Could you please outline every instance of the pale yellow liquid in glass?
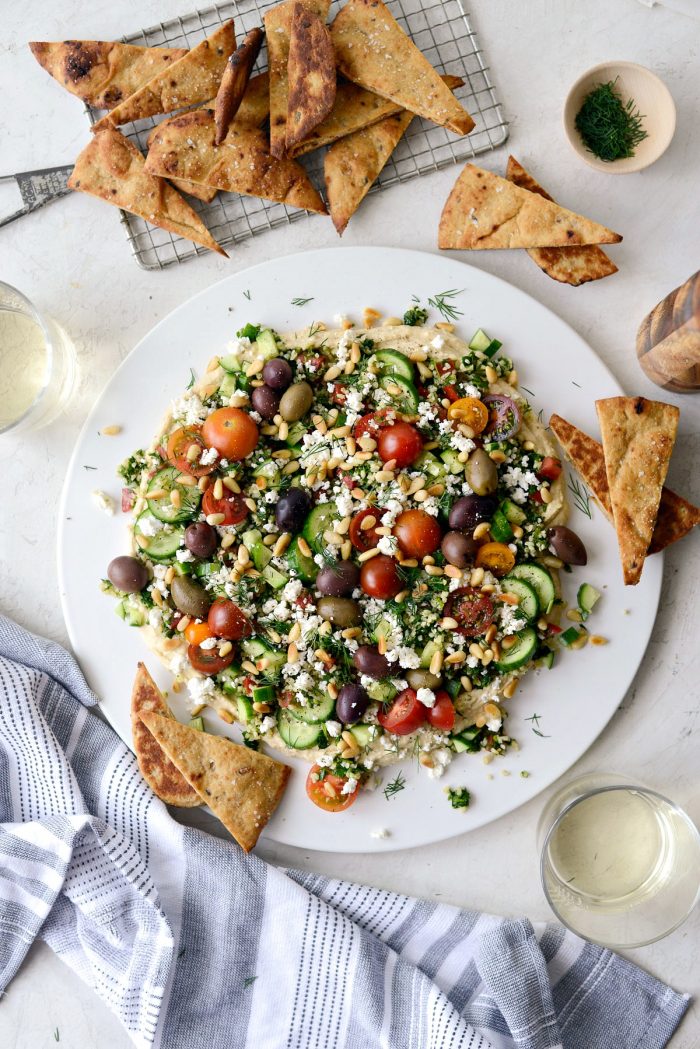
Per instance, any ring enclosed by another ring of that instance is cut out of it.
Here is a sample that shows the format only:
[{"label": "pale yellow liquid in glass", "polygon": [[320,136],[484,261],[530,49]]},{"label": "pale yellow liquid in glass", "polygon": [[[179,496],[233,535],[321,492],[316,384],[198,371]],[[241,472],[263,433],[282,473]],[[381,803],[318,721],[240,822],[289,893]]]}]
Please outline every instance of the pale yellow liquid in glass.
[{"label": "pale yellow liquid in glass", "polygon": [[0,429],[18,419],[31,405],[46,382],[48,363],[48,353],[43,330],[32,318],[13,310],[0,308]]}]

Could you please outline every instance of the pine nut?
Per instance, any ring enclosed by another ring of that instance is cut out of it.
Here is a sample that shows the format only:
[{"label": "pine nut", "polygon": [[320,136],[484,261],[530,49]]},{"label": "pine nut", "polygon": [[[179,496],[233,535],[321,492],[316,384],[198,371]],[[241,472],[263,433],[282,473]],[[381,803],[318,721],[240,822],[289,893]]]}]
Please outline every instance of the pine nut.
[{"label": "pine nut", "polygon": [[415,493],[413,497],[416,503],[421,503],[425,501],[429,498],[427,490],[421,489]]},{"label": "pine nut", "polygon": [[454,324],[447,322],[439,322],[434,325],[436,329],[450,333],[452,333],[456,330]]},{"label": "pine nut", "polygon": [[410,558],[408,559],[404,559],[399,561],[399,566],[407,568],[414,568],[418,566],[418,561],[414,558]]},{"label": "pine nut", "polygon": [[518,678],[512,678],[505,685],[502,690],[504,697],[510,699],[514,694],[517,689],[518,683]]},{"label": "pine nut", "polygon": [[532,451],[534,450],[535,446],[533,442],[528,440],[523,443],[523,450],[526,451]]},{"label": "pine nut", "polygon": [[350,359],[354,364],[358,364],[361,359],[361,352],[360,347],[357,343],[353,343],[351,347],[350,354]]},{"label": "pine nut", "polygon": [[564,563],[558,558],[553,556],[547,555],[543,555],[540,559],[543,564],[550,568],[561,569]]},{"label": "pine nut", "polygon": [[433,565],[425,565],[425,571],[429,576],[436,577],[441,577],[443,574],[443,568],[439,566]]},{"label": "pine nut", "polygon": [[196,486],[196,479],[192,476],[188,474],[180,474],[177,479],[177,483],[183,486],[187,487],[191,487]]},{"label": "pine nut", "polygon": [[351,523],[351,517],[344,517],[335,527],[336,533],[342,536],[347,534]]},{"label": "pine nut", "polygon": [[369,530],[377,525],[377,519],[374,515],[369,515],[362,520],[360,527],[362,531]]},{"label": "pine nut", "polygon": [[116,436],[122,432],[122,427],[118,425],[111,425],[104,427],[101,431],[102,436]]},{"label": "pine nut", "polygon": [[308,557],[312,557],[312,552],[307,541],[303,537],[299,536],[297,539],[297,546],[299,551],[303,556]]},{"label": "pine nut", "polygon": [[341,632],[341,636],[345,639],[355,639],[360,637],[362,633],[362,629],[359,627],[351,627],[345,629]]},{"label": "pine nut", "polygon": [[549,625],[547,621],[543,616],[537,622],[537,627],[539,631],[543,632],[547,630]]},{"label": "pine nut", "polygon": [[384,469],[391,472],[395,471],[397,464],[397,460],[394,458],[384,463]]},{"label": "pine nut", "polygon": [[358,561],[362,563],[371,559],[380,554],[380,550],[376,547],[363,553],[358,556]]},{"label": "pine nut", "polygon": [[387,650],[387,642],[385,636],[381,635],[378,640],[377,645],[378,651],[380,655],[385,655]]},{"label": "pine nut", "polygon": [[518,372],[514,369],[508,374],[508,383],[512,386],[517,386],[518,382]]},{"label": "pine nut", "polygon": [[414,478],[410,485],[410,487],[407,494],[412,495],[423,488],[425,484],[425,478],[421,475],[420,477]]},{"label": "pine nut", "polygon": [[164,578],[165,583],[169,586],[172,582],[175,576],[175,569],[171,565],[166,572]]},{"label": "pine nut", "polygon": [[487,365],[484,370],[486,379],[490,386],[498,381],[498,374],[496,370],[491,366]]},{"label": "pine nut", "polygon": [[501,596],[500,600],[504,603],[513,606],[519,605],[520,601],[519,596],[513,593],[509,592],[504,592]]},{"label": "pine nut", "polygon": [[199,459],[201,455],[202,450],[198,443],[194,443],[188,446],[185,456],[187,461],[192,463]]},{"label": "pine nut", "polygon": [[450,578],[459,579],[462,577],[462,570],[456,566],[449,564],[444,567],[444,574]]},{"label": "pine nut", "polygon": [[161,594],[158,590],[154,588],[151,592],[152,599],[157,606],[162,607],[164,603],[163,598]]},{"label": "pine nut", "polygon": [[237,559],[238,563],[242,565],[246,565],[250,560],[250,554],[248,548],[243,544],[241,544],[238,549],[237,554]]},{"label": "pine nut", "polygon": [[341,548],[341,556],[343,560],[347,560],[351,557],[352,551],[352,544],[350,540],[343,541]]},{"label": "pine nut", "polygon": [[296,461],[292,461],[285,466],[282,471],[283,474],[288,475],[295,473],[301,469],[300,463]]},{"label": "pine nut", "polygon": [[600,635],[593,635],[589,638],[592,645],[600,646],[608,644],[608,639]]},{"label": "pine nut", "polygon": [[580,611],[577,609],[568,609],[565,614],[566,614],[566,618],[573,622],[580,623],[583,621]]},{"label": "pine nut", "polygon": [[394,600],[397,604],[401,604],[405,600],[408,595],[409,591],[405,589],[401,591],[395,596]]},{"label": "pine nut", "polygon": [[376,480],[381,483],[387,483],[394,480],[394,472],[385,470],[379,470],[375,475]]},{"label": "pine nut", "polygon": [[473,536],[474,540],[485,539],[489,535],[490,529],[490,523],[484,521],[476,526],[473,532]]},{"label": "pine nut", "polygon": [[213,488],[213,497],[217,500],[221,500],[223,497],[223,483],[221,478],[218,478],[215,482]]},{"label": "pine nut", "polygon": [[469,647],[469,653],[480,661],[483,660],[484,654],[485,654],[483,649],[480,645],[476,643],[472,643]]},{"label": "pine nut", "polygon": [[410,351],[409,354],[410,359],[415,362],[423,362],[427,360],[427,351],[422,348],[417,348]]},{"label": "pine nut", "polygon": [[550,489],[546,487],[542,487],[540,490],[540,495],[543,503],[547,504],[551,503],[553,497]]},{"label": "pine nut", "polygon": [[257,713],[264,714],[269,713],[270,709],[271,709],[268,703],[264,702],[253,702],[252,706],[254,711]]},{"label": "pine nut", "polygon": [[329,681],[326,686],[326,690],[330,697],[335,700],[339,693],[339,691],[335,683],[331,681]]},{"label": "pine nut", "polygon": [[218,651],[219,655],[223,657],[227,655],[232,651],[233,647],[232,643],[230,641],[226,641],[220,645]]},{"label": "pine nut", "polygon": [[323,780],[323,791],[328,797],[332,799],[336,799],[338,795],[336,790],[334,786],[327,780]]},{"label": "pine nut", "polygon": [[425,753],[421,753],[419,756],[419,762],[423,767],[431,769],[434,768],[434,761],[429,755]]},{"label": "pine nut", "polygon": [[251,378],[259,373],[263,370],[265,362],[260,357],[249,364],[245,372],[246,376]]},{"label": "pine nut", "polygon": [[494,657],[494,653],[491,649],[487,649],[483,656],[482,663],[485,666],[489,665],[493,661]]},{"label": "pine nut", "polygon": [[470,679],[467,675],[463,675],[460,679],[460,683],[465,692],[470,693],[473,689],[473,684]]},{"label": "pine nut", "polygon": [[180,493],[177,489],[173,489],[170,493],[170,501],[173,506],[177,508],[181,508],[181,497]]},{"label": "pine nut", "polygon": [[516,642],[516,638],[512,635],[508,635],[501,640],[501,645],[504,650],[508,650],[513,647]]},{"label": "pine nut", "polygon": [[351,495],[355,500],[360,501],[364,501],[366,497],[365,492],[360,488],[353,488],[351,491]]},{"label": "pine nut", "polygon": [[185,631],[192,621],[191,617],[187,616],[183,616],[179,621],[177,625],[176,630],[181,633]]},{"label": "pine nut", "polygon": [[466,660],[466,656],[463,651],[459,651],[451,654],[445,659],[445,663],[452,666],[458,665]]},{"label": "pine nut", "polygon": [[203,493],[208,489],[211,483],[210,476],[205,475],[198,479],[197,488]]},{"label": "pine nut", "polygon": [[489,452],[489,456],[494,463],[500,464],[504,463],[507,458],[505,454],[502,450],[497,449]]},{"label": "pine nut", "polygon": [[516,524],[512,524],[511,526],[513,533],[514,538],[519,539],[523,537],[524,533],[523,528]]},{"label": "pine nut", "polygon": [[215,527],[215,526],[223,524],[225,520],[225,514],[221,513],[213,513],[206,516],[206,522],[210,525]]},{"label": "pine nut", "polygon": [[272,452],[272,458],[279,460],[287,460],[292,458],[292,451],[289,449],[279,449]]},{"label": "pine nut", "polygon": [[289,426],[288,422],[283,420],[280,424],[278,428],[277,438],[280,440],[287,440],[289,433]]},{"label": "pine nut", "polygon": [[488,645],[493,641],[496,636],[497,632],[497,628],[495,624],[492,624],[487,630],[485,634],[485,640]]},{"label": "pine nut", "polygon": [[429,366],[423,362],[426,358],[422,360],[412,357],[416,362],[419,374],[422,378],[426,378],[428,379],[432,378],[432,374],[431,370]]},{"label": "pine nut", "polygon": [[256,486],[262,491],[267,488],[267,479],[263,476],[258,476],[255,480]]},{"label": "pine nut", "polygon": [[571,645],[570,647],[577,650],[582,649],[588,642],[590,636],[586,633],[582,633]]},{"label": "pine nut", "polygon": [[334,531],[328,530],[323,533],[324,539],[329,546],[339,547],[343,545],[343,537]]},{"label": "pine nut", "polygon": [[232,724],[234,720],[233,714],[229,711],[225,709],[221,708],[216,711],[220,719],[229,724]]},{"label": "pine nut", "polygon": [[438,496],[442,495],[445,489],[444,485],[440,483],[436,483],[427,488],[427,491],[430,496]]},{"label": "pine nut", "polygon": [[490,594],[494,593],[496,588],[493,584],[483,584],[481,587],[481,592],[484,594]]},{"label": "pine nut", "polygon": [[333,365],[327,369],[324,375],[324,381],[330,382],[338,378],[341,373],[341,367],[337,365]]},{"label": "pine nut", "polygon": [[156,489],[158,490],[148,492],[148,498],[157,500],[165,497],[169,493],[163,489]]},{"label": "pine nut", "polygon": [[364,451],[374,451],[377,446],[377,442],[372,438],[368,436],[365,436],[358,438],[357,442],[360,448]]},{"label": "pine nut", "polygon": [[237,494],[240,493],[241,490],[239,485],[235,479],[231,477],[226,477],[221,480],[223,480],[223,484],[228,490]]},{"label": "pine nut", "polygon": [[372,308],[365,308],[363,314],[364,326],[368,328],[372,327],[373,323],[381,317],[381,313]]},{"label": "pine nut", "polygon": [[483,581],[485,573],[483,567],[477,567],[471,572],[470,581],[470,585],[475,586],[479,586]]},{"label": "pine nut", "polygon": [[285,532],[278,538],[272,550],[273,556],[278,557],[285,551],[290,544],[292,539],[291,533]]},{"label": "pine nut", "polygon": [[444,657],[442,650],[437,650],[434,654],[431,660],[429,668],[430,674],[439,675],[442,669]]},{"label": "pine nut", "polygon": [[182,691],[183,683],[176,678],[173,682],[171,687],[173,692],[177,694]]},{"label": "pine nut", "polygon": [[357,443],[355,439],[352,435],[348,435],[345,439],[346,448],[349,456],[353,456],[357,450]]},{"label": "pine nut", "polygon": [[241,668],[245,670],[253,676],[257,676],[259,672],[258,668],[255,664],[248,660],[244,660],[241,664]]}]

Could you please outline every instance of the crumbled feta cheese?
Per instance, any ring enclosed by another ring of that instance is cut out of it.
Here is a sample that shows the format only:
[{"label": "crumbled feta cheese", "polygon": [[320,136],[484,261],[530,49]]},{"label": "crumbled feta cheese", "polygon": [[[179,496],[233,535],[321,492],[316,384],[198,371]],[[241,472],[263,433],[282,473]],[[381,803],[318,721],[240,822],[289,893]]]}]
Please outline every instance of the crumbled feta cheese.
[{"label": "crumbled feta cheese", "polygon": [[419,702],[420,702],[425,706],[431,708],[434,706],[436,699],[435,693],[429,688],[422,687],[417,690],[416,696]]},{"label": "crumbled feta cheese", "polygon": [[218,643],[218,639],[214,637],[209,637],[201,641],[199,647],[206,651],[214,649]]},{"label": "crumbled feta cheese", "polygon": [[148,617],[148,625],[155,630],[159,631],[162,627],[163,618],[162,613],[159,608],[154,607],[149,610]]},{"label": "crumbled feta cheese", "polygon": [[180,549],[176,551],[176,558],[180,563],[191,562],[195,560],[194,556],[190,550],[186,549]]},{"label": "crumbled feta cheese", "polygon": [[445,343],[445,339],[442,335],[438,334],[431,341],[430,345],[433,349],[439,350],[443,348]]},{"label": "crumbled feta cheese", "polygon": [[436,779],[442,776],[446,768],[450,763],[452,759],[452,753],[445,748],[441,748],[432,752],[431,757],[434,763],[432,768],[426,769],[430,778]]},{"label": "crumbled feta cheese", "polygon": [[173,674],[178,675],[182,673],[188,666],[189,662],[185,653],[180,651],[174,654],[169,663],[169,668]]},{"label": "crumbled feta cheese", "polygon": [[148,537],[153,537],[166,528],[165,523],[152,516],[147,516],[143,515],[139,521],[139,530],[142,535]]},{"label": "crumbled feta cheese", "polygon": [[275,729],[276,725],[276,719],[268,715],[265,716],[260,724],[260,730],[262,733],[266,733]]},{"label": "crumbled feta cheese", "polygon": [[346,781],[341,790],[341,794],[348,795],[353,793],[357,787],[358,783],[357,779],[351,776],[350,775]]},{"label": "crumbled feta cheese", "polygon": [[209,411],[196,394],[190,394],[173,402],[172,407],[172,411],[174,419],[181,419],[188,425],[196,425],[206,420]]},{"label": "crumbled feta cheese", "polygon": [[415,669],[420,667],[420,656],[415,650],[409,647],[401,647],[395,650],[396,656],[396,660],[403,669]]},{"label": "crumbled feta cheese", "polygon": [[382,554],[390,556],[394,555],[398,546],[398,542],[395,536],[382,536],[377,543],[377,547]]},{"label": "crumbled feta cheese", "polygon": [[342,725],[336,721],[330,720],[325,723],[325,728],[329,736],[333,738],[339,737],[342,731]]},{"label": "crumbled feta cheese", "polygon": [[190,698],[194,703],[204,703],[208,702],[208,698],[213,695],[215,688],[213,679],[209,677],[193,677],[188,679],[187,686]]},{"label": "crumbled feta cheese", "polygon": [[218,459],[219,455],[218,451],[214,448],[207,448],[202,451],[200,458],[200,464],[204,466],[213,464]]},{"label": "crumbled feta cheese", "polygon": [[475,442],[458,431],[454,431],[451,438],[451,444],[458,452],[471,452],[476,446]]},{"label": "crumbled feta cheese", "polygon": [[390,832],[384,828],[380,828],[371,831],[370,836],[375,839],[379,839],[379,840],[388,838],[390,836]]},{"label": "crumbled feta cheese", "polygon": [[101,510],[109,516],[114,516],[114,502],[112,498],[103,491],[96,489],[91,493],[93,502],[97,508]]}]

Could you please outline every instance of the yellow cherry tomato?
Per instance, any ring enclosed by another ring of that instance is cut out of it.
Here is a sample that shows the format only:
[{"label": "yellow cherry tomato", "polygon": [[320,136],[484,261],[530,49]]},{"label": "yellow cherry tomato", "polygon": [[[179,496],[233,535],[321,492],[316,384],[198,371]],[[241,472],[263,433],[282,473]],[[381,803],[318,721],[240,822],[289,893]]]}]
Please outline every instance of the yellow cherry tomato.
[{"label": "yellow cherry tomato", "polygon": [[205,640],[213,636],[211,631],[206,621],[201,623],[192,622],[186,627],[185,636],[189,644],[198,646]]},{"label": "yellow cherry tomato", "polygon": [[499,576],[504,575],[511,571],[515,564],[515,556],[506,544],[495,542],[488,542],[479,547],[475,561],[476,566],[485,568]]},{"label": "yellow cherry tomato", "polygon": [[448,409],[448,418],[465,424],[471,428],[475,434],[481,433],[485,428],[489,419],[489,411],[485,404],[477,398],[471,397],[465,397],[453,402]]}]

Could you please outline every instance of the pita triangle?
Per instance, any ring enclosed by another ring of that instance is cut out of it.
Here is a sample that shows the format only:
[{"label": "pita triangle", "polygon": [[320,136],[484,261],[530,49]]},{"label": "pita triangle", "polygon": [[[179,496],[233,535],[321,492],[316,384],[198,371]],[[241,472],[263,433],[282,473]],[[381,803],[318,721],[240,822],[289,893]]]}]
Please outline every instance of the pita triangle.
[{"label": "pita triangle", "polygon": [[176,721],[153,712],[143,714],[142,720],[173,763],[246,852],[250,851],[281,800],[290,772],[289,767],[258,752],[219,736],[200,732]]},{"label": "pita triangle", "polygon": [[69,188],[90,194],[141,217],[152,224],[184,237],[227,257],[223,250],[212,237],[197,215],[174,188],[162,179],[146,173],[144,158],[138,149],[115,128],[107,128],[95,134],[89,144],[79,155],[68,183]]},{"label": "pita triangle", "polygon": [[623,239],[620,235],[539,195],[520,188],[509,181],[468,163],[460,175],[444,207],[440,221],[438,246],[447,249],[480,249],[560,247],[582,244],[615,243]]},{"label": "pita triangle", "polygon": [[288,66],[288,108],[286,128],[286,151],[288,152],[316,128],[329,114],[335,101],[337,81],[335,59],[330,32],[323,19],[297,2],[292,9]]}]

